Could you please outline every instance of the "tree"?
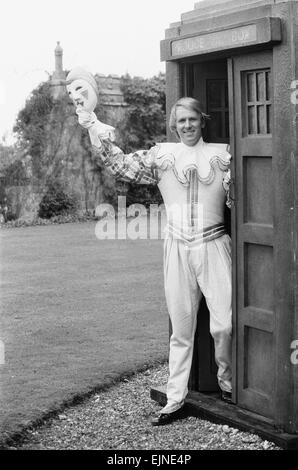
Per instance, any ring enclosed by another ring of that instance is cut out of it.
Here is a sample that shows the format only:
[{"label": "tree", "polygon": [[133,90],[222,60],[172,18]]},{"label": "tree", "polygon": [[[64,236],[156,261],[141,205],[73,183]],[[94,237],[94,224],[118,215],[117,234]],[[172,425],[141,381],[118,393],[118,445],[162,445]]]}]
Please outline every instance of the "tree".
[{"label": "tree", "polygon": [[16,161],[19,157],[18,153],[17,153],[15,148],[11,145],[5,145],[1,143],[0,144],[0,172],[1,172],[10,165]]},{"label": "tree", "polygon": [[54,177],[58,179],[62,172],[64,161],[69,159],[69,149],[73,140],[80,128],[73,112],[73,107],[70,103],[69,97],[66,93],[60,96],[58,100],[53,99],[51,91],[51,82],[49,81],[40,84],[31,94],[27,100],[23,109],[19,112],[14,129],[18,136],[18,147],[22,150],[24,154],[30,154],[32,161],[32,171],[34,183],[42,187],[46,184],[48,180]]},{"label": "tree", "polygon": [[28,153],[32,156],[32,163],[33,173],[38,179],[42,176],[45,163],[42,158],[48,138],[47,132],[51,117],[51,114],[54,107],[54,103],[50,91],[50,82],[46,82],[39,85],[37,89],[33,90],[32,94],[27,100],[24,107],[19,113],[13,130],[18,134],[18,146]]},{"label": "tree", "polygon": [[165,75],[160,73],[159,75],[148,79],[137,77],[131,78],[128,74],[123,78],[121,87],[124,95],[124,99],[128,106],[126,118],[119,130],[121,134],[121,143],[124,151],[129,152],[141,149],[148,149],[156,143],[165,141],[166,137],[166,120],[165,97]]}]

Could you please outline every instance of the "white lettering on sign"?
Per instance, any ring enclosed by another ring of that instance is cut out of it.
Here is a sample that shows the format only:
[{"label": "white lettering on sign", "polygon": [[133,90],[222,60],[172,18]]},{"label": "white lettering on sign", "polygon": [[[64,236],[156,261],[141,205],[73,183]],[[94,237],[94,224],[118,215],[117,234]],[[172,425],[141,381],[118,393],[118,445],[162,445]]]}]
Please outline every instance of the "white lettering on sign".
[{"label": "white lettering on sign", "polygon": [[175,56],[183,55],[191,53],[197,53],[208,52],[214,50],[219,50],[226,49],[230,47],[234,47],[246,45],[257,41],[257,29],[256,25],[245,26],[236,28],[207,34],[199,36],[172,41],[172,55]]}]

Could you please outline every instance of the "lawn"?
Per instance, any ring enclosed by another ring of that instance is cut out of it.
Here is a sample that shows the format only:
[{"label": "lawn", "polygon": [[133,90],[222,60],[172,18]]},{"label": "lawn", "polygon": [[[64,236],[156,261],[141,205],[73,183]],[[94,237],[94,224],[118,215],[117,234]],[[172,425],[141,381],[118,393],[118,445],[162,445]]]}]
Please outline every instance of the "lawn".
[{"label": "lawn", "polygon": [[98,240],[95,235],[95,223],[41,226],[1,230],[1,304],[0,337],[5,346],[5,364],[0,366],[0,441],[64,403],[69,402],[75,397],[106,385],[121,375],[138,369],[147,364],[166,358],[168,347],[168,319],[163,290],[162,267],[162,240]]}]

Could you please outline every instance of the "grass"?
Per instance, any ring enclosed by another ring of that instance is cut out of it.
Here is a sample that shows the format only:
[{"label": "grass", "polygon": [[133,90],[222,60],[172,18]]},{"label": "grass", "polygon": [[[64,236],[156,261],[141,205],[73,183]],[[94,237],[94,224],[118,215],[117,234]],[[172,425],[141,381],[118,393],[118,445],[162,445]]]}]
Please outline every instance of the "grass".
[{"label": "grass", "polygon": [[167,357],[168,343],[168,320],[163,291],[162,266],[162,240],[98,240],[95,236],[95,223],[41,226],[3,230],[1,234],[1,304],[0,339],[5,343],[5,364],[0,366],[0,441],[19,432],[31,423],[79,395],[88,394],[91,390],[103,387],[125,374]]}]

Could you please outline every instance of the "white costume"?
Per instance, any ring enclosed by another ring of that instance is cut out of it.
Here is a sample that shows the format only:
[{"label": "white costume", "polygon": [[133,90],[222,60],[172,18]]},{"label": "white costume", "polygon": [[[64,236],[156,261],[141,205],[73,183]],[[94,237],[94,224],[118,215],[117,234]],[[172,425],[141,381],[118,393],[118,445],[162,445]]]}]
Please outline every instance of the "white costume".
[{"label": "white costume", "polygon": [[161,192],[167,211],[167,223],[164,250],[164,275],[166,299],[172,326],[170,345],[169,368],[170,373],[167,388],[167,405],[163,408],[162,413],[172,413],[181,407],[187,394],[187,388],[192,361],[194,337],[198,307],[203,293],[210,313],[210,331],[214,339],[215,349],[215,359],[218,366],[218,384],[223,391],[231,392],[231,241],[225,230],[224,223],[224,208],[228,192],[230,155],[225,144],[205,144],[201,138],[195,146],[188,146],[182,143],[170,143],[160,144],[147,151],[140,151],[125,155],[113,142],[113,128],[100,123],[93,112],[92,118],[81,113],[79,120],[88,130],[95,153],[95,158],[100,157],[117,179],[145,184],[157,184]]},{"label": "white costume", "polygon": [[167,209],[168,222],[164,250],[164,269],[165,291],[168,309],[172,325],[169,362],[170,374],[167,387],[167,404],[162,413],[172,412],[180,408],[187,394],[187,386],[192,360],[194,336],[199,303],[203,293],[210,313],[210,331],[213,337],[215,346],[215,357],[218,368],[218,382],[222,390],[231,391],[231,241],[225,231],[224,222],[224,209],[226,194],[223,183],[226,178],[230,160],[230,156],[226,149],[227,145],[205,144],[202,139],[194,146],[190,147],[183,144],[161,144],[155,157],[156,166],[163,170],[158,185]]}]

